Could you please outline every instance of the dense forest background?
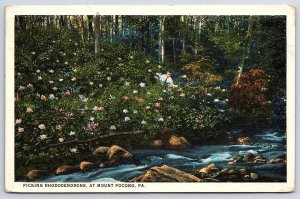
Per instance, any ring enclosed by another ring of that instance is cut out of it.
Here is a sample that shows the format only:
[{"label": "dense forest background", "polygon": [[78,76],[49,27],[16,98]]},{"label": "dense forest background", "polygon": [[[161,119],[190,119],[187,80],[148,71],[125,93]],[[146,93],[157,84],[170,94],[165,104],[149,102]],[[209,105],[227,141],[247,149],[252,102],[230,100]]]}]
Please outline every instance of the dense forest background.
[{"label": "dense forest background", "polygon": [[[92,151],[95,143],[84,143],[77,146],[63,145],[67,141],[88,139],[111,132],[121,132],[145,130],[146,134],[130,143],[140,143],[157,137],[162,128],[167,127],[197,143],[213,136],[216,131],[248,126],[271,125],[272,119],[277,115],[274,99],[285,97],[286,83],[286,16],[125,16],[121,15],[103,16],[98,15],[62,16],[15,16],[15,90],[16,140],[16,167],[21,167],[26,170],[40,164],[45,166],[62,162],[71,162],[82,158],[88,151]],[[114,138],[113,142],[127,142],[129,138]],[[280,119],[280,123],[285,123],[285,112]],[[55,144],[60,147],[50,147]]]}]

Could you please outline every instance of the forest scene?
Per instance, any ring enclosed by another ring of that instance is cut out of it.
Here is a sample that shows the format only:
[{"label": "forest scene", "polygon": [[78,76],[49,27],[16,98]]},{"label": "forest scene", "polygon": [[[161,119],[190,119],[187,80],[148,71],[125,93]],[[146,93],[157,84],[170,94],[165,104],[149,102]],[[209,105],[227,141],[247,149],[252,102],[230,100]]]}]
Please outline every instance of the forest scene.
[{"label": "forest scene", "polygon": [[15,181],[56,182],[254,182],[286,182],[286,16],[214,16],[170,15],[166,16],[88,15],[17,15],[15,22]]}]

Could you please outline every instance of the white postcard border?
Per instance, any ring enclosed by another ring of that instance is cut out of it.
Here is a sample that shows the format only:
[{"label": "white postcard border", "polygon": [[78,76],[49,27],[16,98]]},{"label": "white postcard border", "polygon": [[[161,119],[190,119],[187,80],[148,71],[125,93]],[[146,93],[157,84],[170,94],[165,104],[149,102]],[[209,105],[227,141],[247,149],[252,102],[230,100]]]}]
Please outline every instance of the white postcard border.
[{"label": "white postcard border", "polygon": [[[8,192],[98,192],[289,192],[294,191],[295,185],[295,9],[287,5],[163,5],[81,5],[20,5],[16,6],[9,6],[6,10],[6,30],[5,34],[6,38],[5,55],[5,153],[5,190]],[[119,15],[286,15],[287,19],[287,183],[135,183],[135,188],[123,187],[133,183],[116,183],[111,187],[97,187],[97,185],[112,183],[49,183],[14,182],[14,171],[14,21],[15,15],[93,15],[98,12],[102,15],[116,14]],[[47,184],[53,186],[82,184],[87,186],[82,188],[74,187],[45,187]],[[92,184],[96,187],[88,187]]]}]

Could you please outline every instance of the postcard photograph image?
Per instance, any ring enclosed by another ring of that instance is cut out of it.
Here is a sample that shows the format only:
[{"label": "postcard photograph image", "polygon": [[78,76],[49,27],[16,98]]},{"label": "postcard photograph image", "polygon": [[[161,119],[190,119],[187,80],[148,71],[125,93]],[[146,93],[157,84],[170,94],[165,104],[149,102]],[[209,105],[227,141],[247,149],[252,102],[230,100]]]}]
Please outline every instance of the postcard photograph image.
[{"label": "postcard photograph image", "polygon": [[10,192],[254,192],[287,192],[294,190],[295,158],[295,42],[294,9],[289,6],[227,6],[223,5],[209,6],[100,6],[9,6],[6,11],[6,143],[6,190]]}]

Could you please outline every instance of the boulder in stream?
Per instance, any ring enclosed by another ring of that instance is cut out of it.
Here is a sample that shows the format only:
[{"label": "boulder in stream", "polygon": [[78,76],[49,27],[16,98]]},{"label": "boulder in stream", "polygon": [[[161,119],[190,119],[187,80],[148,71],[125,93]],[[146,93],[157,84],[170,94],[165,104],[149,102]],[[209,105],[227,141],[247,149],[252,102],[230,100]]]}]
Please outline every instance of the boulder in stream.
[{"label": "boulder in stream", "polygon": [[85,172],[88,171],[89,171],[95,168],[95,165],[91,162],[82,161],[79,166],[80,166],[80,170]]},{"label": "boulder in stream", "polygon": [[109,148],[105,157],[106,158],[99,158],[96,164],[100,166],[101,167],[105,167],[114,165],[123,163],[131,159],[132,158],[132,154],[128,151],[121,147],[117,145],[114,145]]},{"label": "boulder in stream", "polygon": [[180,137],[172,133],[171,133],[170,129],[166,128],[164,128],[161,134],[162,138],[162,144],[164,148],[173,150],[177,150],[184,149],[190,146],[191,145],[184,137]]},{"label": "boulder in stream", "polygon": [[200,179],[193,175],[180,170],[166,165],[164,165],[160,167],[153,167],[150,169],[143,175],[132,179],[130,182],[201,182],[201,179]]},{"label": "boulder in stream", "polygon": [[65,166],[58,167],[55,172],[56,175],[63,175],[72,173],[80,171],[80,166],[75,166],[63,165]]},{"label": "boulder in stream", "polygon": [[258,179],[258,175],[257,178],[253,178],[253,174],[251,176],[251,172],[252,173],[257,174],[245,168],[238,168],[234,167],[230,168],[226,168],[222,169],[223,168],[217,168],[214,164],[210,164],[205,167],[201,168],[196,171],[195,175],[203,181],[206,182],[248,182],[257,181]]},{"label": "boulder in stream", "polygon": [[277,159],[272,159],[268,160],[268,164],[286,164],[286,160],[279,158],[275,158]]},{"label": "boulder in stream", "polygon": [[97,156],[98,157],[106,157],[107,155],[107,153],[109,149],[110,148],[105,146],[101,146],[97,148],[93,151],[93,155]]},{"label": "boulder in stream", "polygon": [[41,178],[45,177],[49,175],[49,172],[45,170],[39,170],[35,169],[30,171],[29,171],[26,176],[27,180],[32,181],[34,181],[40,178]]},{"label": "boulder in stream", "polygon": [[252,143],[251,138],[249,137],[238,137],[237,139],[237,143],[243,145],[251,145]]}]

